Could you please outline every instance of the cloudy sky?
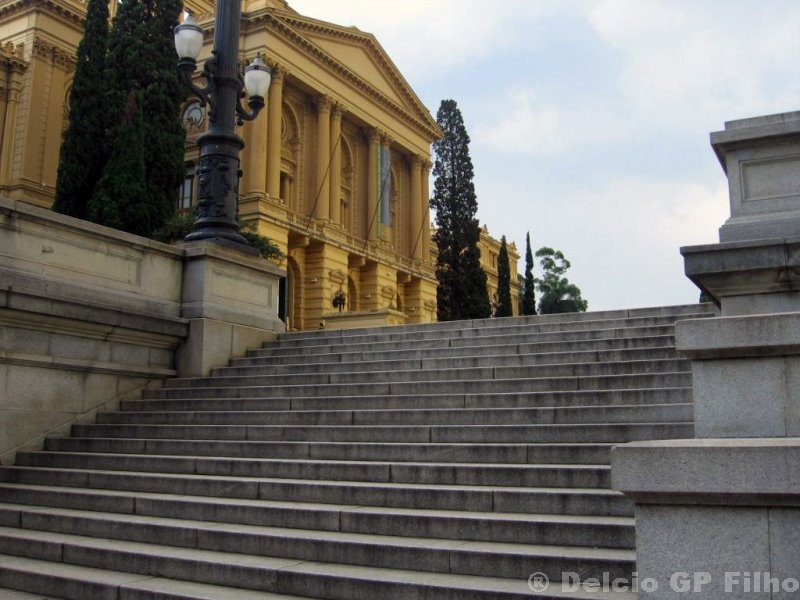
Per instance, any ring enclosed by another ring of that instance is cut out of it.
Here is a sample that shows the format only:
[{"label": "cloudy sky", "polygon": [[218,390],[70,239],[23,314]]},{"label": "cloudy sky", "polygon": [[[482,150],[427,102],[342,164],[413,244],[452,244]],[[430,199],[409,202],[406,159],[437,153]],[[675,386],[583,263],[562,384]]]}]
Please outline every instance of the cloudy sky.
[{"label": "cloudy sky", "polygon": [[728,216],[727,181],[709,145],[708,132],[724,129],[724,121],[800,109],[800,0],[289,0],[294,10],[311,17],[356,27],[374,34],[434,116],[443,98],[456,99],[470,135],[480,219],[497,238],[504,233],[524,254],[525,234],[530,231],[533,250],[545,245],[562,250],[573,266],[566,276],[581,288],[591,310],[697,302],[698,292],[684,276],[680,246],[718,242],[717,229]]}]

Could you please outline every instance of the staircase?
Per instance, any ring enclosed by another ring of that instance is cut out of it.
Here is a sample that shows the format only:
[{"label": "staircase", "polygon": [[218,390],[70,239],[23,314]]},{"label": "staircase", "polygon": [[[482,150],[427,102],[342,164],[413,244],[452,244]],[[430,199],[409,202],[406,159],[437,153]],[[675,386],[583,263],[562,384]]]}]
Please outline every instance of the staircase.
[{"label": "staircase", "polygon": [[[290,333],[205,378],[170,380],[140,401],[124,402],[119,412],[99,414],[96,424],[73,426],[71,437],[47,439],[45,451],[19,453],[16,466],[0,469],[0,599],[65,598],[78,600],[269,599],[320,598],[339,600],[585,598],[635,599],[634,591],[602,593],[559,583],[565,571],[587,577],[631,578],[635,563],[632,503],[610,488],[610,446],[627,441],[693,437],[690,363],[675,356],[673,333],[675,319],[711,316],[708,305],[679,307],[487,320],[364,330]],[[542,575],[551,579],[547,592],[533,593]]]}]

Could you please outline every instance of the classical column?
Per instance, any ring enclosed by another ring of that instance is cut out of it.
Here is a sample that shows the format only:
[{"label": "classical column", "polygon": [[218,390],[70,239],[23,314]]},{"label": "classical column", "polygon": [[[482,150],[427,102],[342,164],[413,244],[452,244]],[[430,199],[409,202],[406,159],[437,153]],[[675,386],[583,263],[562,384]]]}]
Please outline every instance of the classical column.
[{"label": "classical column", "polygon": [[[272,72],[272,77],[267,102],[268,115],[267,122],[268,137],[267,148],[267,192],[272,199],[278,199],[280,195],[281,143],[282,131],[282,97],[285,74],[285,70],[279,66],[274,66]],[[286,203],[289,199],[283,199]]]},{"label": "classical column", "polygon": [[331,98],[324,95],[316,98],[317,114],[317,164],[316,195],[314,207],[314,218],[321,220],[328,220],[330,215],[330,180],[329,176],[330,160],[330,134]]},{"label": "classical column", "polygon": [[409,235],[409,239],[411,254],[411,258],[418,259],[422,256],[423,248],[423,237],[426,233],[425,228],[422,222],[424,212],[422,212],[421,200],[422,192],[421,176],[422,166],[422,157],[415,155],[411,158],[410,189],[411,187],[410,202]]},{"label": "classical column", "polygon": [[421,240],[422,259],[425,263],[430,260],[430,250],[431,238],[430,231],[429,178],[430,170],[432,165],[430,161],[424,160],[422,164],[421,181],[421,208],[422,218],[424,223]]},{"label": "classical column", "polygon": [[7,78],[7,100],[5,108],[5,117],[1,139],[2,143],[0,150],[0,185],[10,184],[14,151],[15,137],[14,133],[23,85],[22,84],[22,77],[24,69],[21,65],[12,64]]},{"label": "classical column", "polygon": [[367,213],[368,240],[373,241],[377,240],[378,224],[379,215],[377,214],[378,202],[378,157],[380,138],[380,134],[378,130],[373,128],[368,131],[368,162],[367,185]]},{"label": "classical column", "polygon": [[330,218],[333,223],[341,224],[341,214],[341,142],[340,138],[341,132],[342,109],[340,105],[336,104],[332,107],[330,140],[331,150],[330,183],[330,191],[329,195],[330,203]]},{"label": "classical column", "polygon": [[268,141],[268,120],[262,117],[256,120],[241,131],[245,140],[245,149],[242,156],[248,161],[242,168],[244,174],[242,178],[243,196],[256,196],[261,198],[265,197],[267,190]]}]

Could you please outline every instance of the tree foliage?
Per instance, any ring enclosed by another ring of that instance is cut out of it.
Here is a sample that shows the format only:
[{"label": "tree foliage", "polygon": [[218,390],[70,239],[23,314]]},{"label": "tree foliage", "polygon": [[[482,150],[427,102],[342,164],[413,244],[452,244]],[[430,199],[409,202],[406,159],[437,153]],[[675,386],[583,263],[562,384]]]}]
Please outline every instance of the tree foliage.
[{"label": "tree foliage", "polygon": [[[185,92],[177,74],[173,43],[173,29],[183,5],[177,0],[127,0],[120,4],[109,37],[105,75],[107,108],[112,123],[121,123],[110,132],[115,144],[110,156],[118,158],[127,154],[120,146],[124,141],[123,131],[127,121],[125,105],[131,92],[135,93],[147,118],[143,122],[141,131],[144,166],[144,172],[137,171],[136,176],[141,178],[134,187],[138,200],[129,192],[125,197],[126,207],[98,209],[101,202],[119,202],[98,187],[91,202],[96,207],[92,214],[102,218],[119,213],[136,214],[148,220],[143,223],[124,223],[120,226],[104,220],[103,224],[150,236],[176,213],[176,192],[183,178],[184,131],[178,115]],[[106,173],[117,168],[110,160],[102,172],[107,184],[123,177],[130,180],[134,174]],[[142,205],[134,210],[130,203],[135,202]]]},{"label": "tree foliage", "polygon": [[580,289],[563,276],[571,265],[561,252],[548,247],[542,247],[536,253],[536,257],[540,259],[540,264],[544,276],[536,281],[540,293],[539,314],[567,313],[572,312],[585,312],[588,307],[588,302],[582,298]]},{"label": "tree foliage", "polygon": [[536,315],[535,285],[535,280],[533,274],[533,259],[530,241],[529,231],[526,235],[526,245],[525,264],[524,281],[522,303],[522,315]]},{"label": "tree foliage", "polygon": [[127,107],[117,132],[117,142],[114,146],[114,150],[88,204],[87,216],[91,221],[139,235],[148,236],[153,232],[152,226],[153,220],[152,205],[141,200],[146,197],[144,147],[144,127],[141,103],[141,94],[130,90]]},{"label": "tree foliage", "polygon": [[433,172],[435,178],[433,199],[429,202],[436,215],[437,228],[434,238],[438,248],[436,271],[438,283],[437,293],[438,319],[442,321],[489,317],[491,312],[486,283],[486,275],[480,265],[480,252],[478,246],[480,228],[476,218],[477,202],[473,181],[474,172],[469,152],[469,139],[460,110],[454,100],[443,100],[437,113],[437,123],[443,132],[443,137],[434,143],[435,161]]},{"label": "tree foliage", "polygon": [[512,301],[510,283],[511,285],[511,277],[506,237],[503,234],[498,257],[498,305],[495,317],[507,317],[513,315]]},{"label": "tree foliage", "polygon": [[61,147],[53,211],[82,219],[86,218],[88,201],[102,173],[102,166],[108,158],[108,143],[103,116],[106,110],[104,71],[108,37],[108,3],[104,0],[89,0],[84,25],[84,35],[78,47],[76,69],[69,97],[69,123]]}]

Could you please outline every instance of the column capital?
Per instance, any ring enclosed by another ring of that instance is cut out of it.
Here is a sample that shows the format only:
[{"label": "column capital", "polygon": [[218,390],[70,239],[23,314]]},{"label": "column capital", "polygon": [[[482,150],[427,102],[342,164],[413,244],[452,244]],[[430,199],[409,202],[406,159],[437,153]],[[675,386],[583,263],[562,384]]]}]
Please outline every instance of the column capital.
[{"label": "column capital", "polygon": [[331,97],[325,94],[314,97],[313,101],[318,111],[323,112],[330,112],[333,104]]},{"label": "column capital", "polygon": [[427,172],[431,170],[433,163],[426,157],[422,157],[421,155],[422,163],[422,169]]},{"label": "column capital", "polygon": [[287,72],[286,68],[277,63],[273,63],[270,65],[271,71],[272,81],[279,84],[283,83],[285,76]]},{"label": "column capital", "polygon": [[333,102],[331,108],[331,113],[334,119],[341,119],[344,112],[344,107],[341,103],[337,102]]},{"label": "column capital", "polygon": [[394,140],[393,139],[388,133],[382,132],[380,138],[381,144],[384,146],[390,146]]},{"label": "column capital", "polygon": [[421,169],[424,164],[424,157],[421,155],[412,155],[410,158],[410,165],[416,169]]},{"label": "column capital", "polygon": [[375,128],[370,128],[365,131],[365,134],[370,143],[373,144],[379,142],[381,138],[382,133],[379,129]]}]

